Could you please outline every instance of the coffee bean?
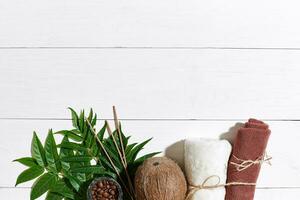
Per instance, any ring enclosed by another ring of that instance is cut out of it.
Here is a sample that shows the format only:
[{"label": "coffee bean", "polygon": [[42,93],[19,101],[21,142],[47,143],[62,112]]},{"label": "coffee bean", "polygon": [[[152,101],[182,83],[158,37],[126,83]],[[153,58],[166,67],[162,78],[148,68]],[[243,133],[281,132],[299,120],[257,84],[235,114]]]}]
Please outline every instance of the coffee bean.
[{"label": "coffee bean", "polygon": [[118,198],[118,189],[114,182],[110,180],[102,180],[97,182],[92,186],[91,190],[92,200],[117,200]]}]

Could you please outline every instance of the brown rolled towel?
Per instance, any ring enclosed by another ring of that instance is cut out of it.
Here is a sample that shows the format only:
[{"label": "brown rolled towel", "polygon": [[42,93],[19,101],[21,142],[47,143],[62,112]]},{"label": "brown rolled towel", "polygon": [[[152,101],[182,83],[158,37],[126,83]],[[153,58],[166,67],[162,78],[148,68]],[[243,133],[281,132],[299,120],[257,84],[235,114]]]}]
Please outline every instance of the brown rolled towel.
[{"label": "brown rolled towel", "polygon": [[[254,164],[247,168],[241,171],[238,171],[236,166],[233,163],[241,164],[242,160],[252,160],[254,161],[260,158],[263,158],[269,137],[271,132],[267,124],[259,120],[253,119],[249,119],[245,126],[239,129],[237,136],[234,142],[232,153],[228,165],[227,179],[227,183],[239,182],[244,183],[256,183],[259,173],[262,164]],[[226,186],[226,200],[253,200],[255,192],[255,186],[237,185]]]}]

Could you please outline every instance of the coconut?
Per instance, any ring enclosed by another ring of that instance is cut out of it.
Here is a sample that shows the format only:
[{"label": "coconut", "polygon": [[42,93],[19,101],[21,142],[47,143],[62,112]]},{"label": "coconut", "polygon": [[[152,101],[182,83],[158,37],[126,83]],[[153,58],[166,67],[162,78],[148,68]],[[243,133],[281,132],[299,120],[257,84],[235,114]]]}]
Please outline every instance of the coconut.
[{"label": "coconut", "polygon": [[135,176],[135,185],[136,199],[139,200],[184,200],[187,190],[187,186],[185,177],[180,167],[172,160],[165,157],[152,157],[154,158],[147,159],[138,169]]}]

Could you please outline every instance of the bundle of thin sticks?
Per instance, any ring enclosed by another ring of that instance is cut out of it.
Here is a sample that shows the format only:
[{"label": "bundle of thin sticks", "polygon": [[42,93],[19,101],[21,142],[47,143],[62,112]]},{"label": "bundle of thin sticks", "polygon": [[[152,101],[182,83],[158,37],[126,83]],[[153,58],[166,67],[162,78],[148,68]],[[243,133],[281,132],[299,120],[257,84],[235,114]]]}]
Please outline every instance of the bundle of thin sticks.
[{"label": "bundle of thin sticks", "polygon": [[[114,122],[117,133],[117,139],[116,137],[111,130],[110,126],[107,120],[105,120],[107,132],[108,132],[109,136],[111,136],[113,140],[113,142],[118,152],[118,155],[120,159],[125,172],[125,176],[127,180],[128,186],[126,183],[124,179],[121,175],[119,171],[113,161],[113,160],[106,149],[105,146],[100,139],[99,139],[95,130],[92,126],[88,119],[86,119],[87,122],[90,127],[91,130],[105,155],[106,156],[118,177],[123,187],[126,191],[131,199],[134,200],[135,193],[132,181],[129,175],[128,168],[123,141],[121,133],[120,126],[115,106],[113,106],[113,110]],[[117,140],[118,138],[120,142],[120,146],[118,145]]]}]

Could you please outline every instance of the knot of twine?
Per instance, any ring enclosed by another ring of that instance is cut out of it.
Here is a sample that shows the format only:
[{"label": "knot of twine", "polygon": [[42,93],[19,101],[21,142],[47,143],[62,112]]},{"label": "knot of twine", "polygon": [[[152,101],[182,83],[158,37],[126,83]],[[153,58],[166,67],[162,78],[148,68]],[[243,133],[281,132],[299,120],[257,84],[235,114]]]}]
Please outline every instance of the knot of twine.
[{"label": "knot of twine", "polygon": [[[257,183],[252,183],[236,182],[232,182],[224,184],[220,184],[221,180],[221,178],[217,175],[213,175],[206,178],[201,185],[193,186],[195,185],[189,185],[189,190],[187,195],[185,199],[185,200],[189,200],[198,190],[207,189],[211,189],[223,187],[230,186],[255,186],[256,184]],[[216,178],[216,182],[212,184],[208,184],[208,181]]]},{"label": "knot of twine", "polygon": [[260,156],[255,160],[245,160],[241,159],[234,155],[231,155],[238,161],[236,162],[232,162],[231,160],[230,164],[235,166],[237,171],[243,171],[254,165],[258,164],[261,165],[264,163],[271,165],[270,159],[271,161],[272,157],[268,156],[267,153],[265,153],[261,156]]},{"label": "knot of twine", "polygon": [[[211,189],[229,186],[256,186],[256,183],[235,182],[231,182],[224,184],[220,184],[221,180],[220,176],[216,175],[213,175],[208,177],[204,180],[202,184],[196,186],[194,185],[189,185],[188,189],[188,193],[185,199],[185,200],[189,200],[198,190],[207,189]],[[234,165],[239,172],[245,170],[254,165],[259,164],[267,163],[267,164],[271,165],[270,159],[271,161],[272,157],[267,155],[267,153],[265,153],[261,156],[260,156],[255,160],[244,160],[239,158],[234,155],[233,156],[239,163],[234,162],[230,162],[230,164]],[[209,180],[213,179],[217,180],[212,184],[208,184]]]}]

